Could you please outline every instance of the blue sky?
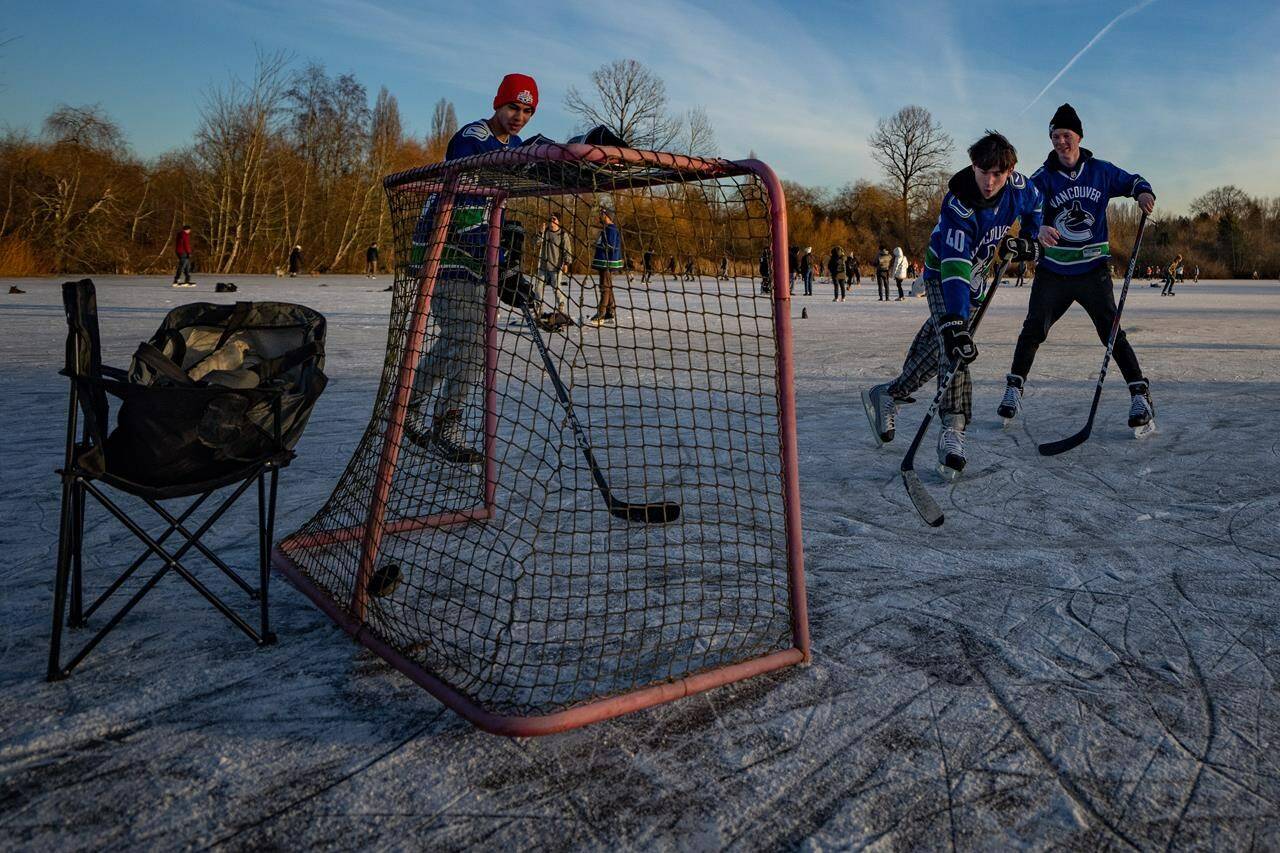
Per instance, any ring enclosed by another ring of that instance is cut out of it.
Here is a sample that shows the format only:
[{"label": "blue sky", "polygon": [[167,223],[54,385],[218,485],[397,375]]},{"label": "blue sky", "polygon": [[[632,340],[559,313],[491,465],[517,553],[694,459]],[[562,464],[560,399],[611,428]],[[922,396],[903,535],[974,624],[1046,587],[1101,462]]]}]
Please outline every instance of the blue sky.
[{"label": "blue sky", "polygon": [[726,156],[745,156],[752,149],[787,179],[833,187],[858,178],[880,179],[865,142],[877,118],[913,102],[929,108],[957,142],[956,167],[963,163],[962,148],[989,126],[1008,134],[1021,151],[1021,168],[1030,172],[1047,152],[1047,122],[1057,104],[1070,100],[1083,117],[1086,147],[1151,180],[1166,207],[1182,211],[1199,192],[1231,182],[1256,195],[1280,195],[1280,2],[1249,0],[1225,5],[1189,0],[1152,0],[1117,23],[1025,114],[1019,114],[1053,76],[1113,18],[1144,0],[1003,3],[885,2],[689,2],[685,0],[447,3],[392,0],[203,0],[193,3],[0,0],[0,71],[0,125],[34,130],[57,103],[99,103],[122,125],[135,152],[147,157],[190,142],[203,93],[232,74],[248,74],[257,46],[323,62],[331,72],[354,72],[373,94],[384,84],[397,96],[410,131],[425,132],[434,100],[449,97],[463,122],[487,114],[498,79],[510,70],[537,77],[543,102],[531,130],[562,138],[573,126],[561,103],[568,85],[583,87],[592,69],[615,58],[636,58],[664,76],[674,108],[706,107]]}]

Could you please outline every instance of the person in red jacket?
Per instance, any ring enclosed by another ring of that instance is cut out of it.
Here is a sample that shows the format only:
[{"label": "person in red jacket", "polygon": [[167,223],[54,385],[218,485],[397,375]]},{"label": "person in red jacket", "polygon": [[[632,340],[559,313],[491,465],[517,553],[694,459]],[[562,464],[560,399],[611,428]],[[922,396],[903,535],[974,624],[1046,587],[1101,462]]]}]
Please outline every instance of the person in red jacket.
[{"label": "person in red jacket", "polygon": [[[195,287],[191,280],[191,229],[190,225],[184,225],[177,234],[175,240],[175,250],[177,257],[177,266],[172,287]],[[179,283],[179,278],[183,278],[183,283]]]}]

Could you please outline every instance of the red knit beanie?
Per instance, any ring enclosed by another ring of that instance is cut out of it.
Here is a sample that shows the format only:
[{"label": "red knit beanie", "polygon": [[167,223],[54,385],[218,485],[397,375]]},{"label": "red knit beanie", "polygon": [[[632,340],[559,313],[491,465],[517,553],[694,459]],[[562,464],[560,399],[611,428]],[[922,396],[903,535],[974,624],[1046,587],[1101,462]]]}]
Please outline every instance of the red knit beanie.
[{"label": "red knit beanie", "polygon": [[513,73],[505,76],[502,81],[493,102],[494,109],[510,103],[515,103],[530,107],[536,111],[538,100],[538,91],[536,83],[532,77],[522,74]]}]

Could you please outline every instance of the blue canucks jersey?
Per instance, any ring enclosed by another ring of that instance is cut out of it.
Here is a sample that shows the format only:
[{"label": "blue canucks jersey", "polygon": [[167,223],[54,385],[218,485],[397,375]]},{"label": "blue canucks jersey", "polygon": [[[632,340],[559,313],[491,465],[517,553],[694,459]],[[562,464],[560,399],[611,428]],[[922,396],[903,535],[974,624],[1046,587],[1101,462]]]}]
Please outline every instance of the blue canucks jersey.
[{"label": "blue canucks jersey", "polygon": [[1144,192],[1154,194],[1149,183],[1139,175],[1126,172],[1109,162],[1095,158],[1088,149],[1081,149],[1081,156],[1074,170],[1065,170],[1055,152],[1050,153],[1044,165],[1032,174],[1031,179],[1045,199],[1045,223],[1055,228],[1061,237],[1056,247],[1047,247],[1041,263],[1044,269],[1060,274],[1075,275],[1088,272],[1107,262],[1110,256],[1107,217],[1108,202],[1115,197],[1135,197]]},{"label": "blue canucks jersey", "polygon": [[1042,198],[1036,187],[1022,174],[1013,172],[1002,190],[993,199],[983,199],[978,189],[972,168],[966,168],[952,177],[949,183],[949,192],[945,195],[939,220],[931,235],[925,258],[924,280],[941,282],[947,312],[968,318],[971,303],[978,294],[978,278],[994,256],[998,241],[1005,236],[1015,221],[1021,221],[1021,235],[1035,239],[1042,224]]},{"label": "blue canucks jersey", "polygon": [[[439,278],[480,278],[483,273],[484,258],[488,237],[490,199],[483,196],[457,195],[454,201],[447,242],[442,255]],[[493,151],[512,149],[521,145],[520,137],[513,134],[504,143],[494,135],[486,119],[481,119],[468,124],[457,131],[448,143],[445,160],[449,161]],[[438,196],[433,194],[428,197],[414,230],[408,275],[417,276],[431,238]]]}]

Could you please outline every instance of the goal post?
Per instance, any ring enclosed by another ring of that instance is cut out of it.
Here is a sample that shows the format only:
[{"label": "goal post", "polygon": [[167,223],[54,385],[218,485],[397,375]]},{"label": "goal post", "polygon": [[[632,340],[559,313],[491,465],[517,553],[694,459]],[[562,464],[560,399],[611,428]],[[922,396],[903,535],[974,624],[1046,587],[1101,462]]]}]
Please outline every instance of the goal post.
[{"label": "goal post", "polygon": [[592,145],[543,143],[413,169],[384,179],[395,239],[395,284],[381,384],[366,431],[328,500],[300,529],[277,543],[272,564],[342,628],[465,718],[486,731],[519,736],[547,735],[809,660],[797,463],[785,198],[779,181],[768,165]]}]

